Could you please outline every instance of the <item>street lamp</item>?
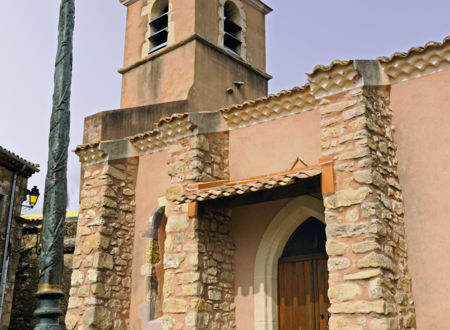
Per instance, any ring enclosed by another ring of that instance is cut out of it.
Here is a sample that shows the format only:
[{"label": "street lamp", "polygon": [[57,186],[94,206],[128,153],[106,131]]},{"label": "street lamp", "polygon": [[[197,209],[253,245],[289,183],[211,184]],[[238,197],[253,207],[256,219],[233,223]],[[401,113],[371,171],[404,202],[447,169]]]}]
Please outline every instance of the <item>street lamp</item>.
[{"label": "street lamp", "polygon": [[29,208],[31,209],[32,208],[35,206],[40,195],[39,188],[38,190],[37,186],[33,186],[33,188],[32,189],[27,191],[28,199],[28,204],[30,205],[22,205],[22,207]]},{"label": "street lamp", "polygon": [[33,186],[33,187],[29,193],[29,204],[32,209],[35,206],[40,195],[39,188],[38,190],[37,186]]}]

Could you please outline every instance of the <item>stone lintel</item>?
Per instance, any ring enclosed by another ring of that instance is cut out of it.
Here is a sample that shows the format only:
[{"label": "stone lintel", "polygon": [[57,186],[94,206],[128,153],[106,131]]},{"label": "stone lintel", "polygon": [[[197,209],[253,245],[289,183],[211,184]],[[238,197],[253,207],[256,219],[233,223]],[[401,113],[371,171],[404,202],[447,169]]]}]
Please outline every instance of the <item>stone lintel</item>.
[{"label": "stone lintel", "polygon": [[223,132],[229,130],[228,126],[225,120],[222,115],[218,110],[213,112],[207,112],[193,113],[189,114],[188,119],[196,128],[195,131],[196,134],[203,134]]},{"label": "stone lintel", "polygon": [[99,148],[107,154],[107,160],[126,159],[126,158],[137,157],[138,153],[129,140],[130,139],[120,139],[118,140],[101,142]]}]

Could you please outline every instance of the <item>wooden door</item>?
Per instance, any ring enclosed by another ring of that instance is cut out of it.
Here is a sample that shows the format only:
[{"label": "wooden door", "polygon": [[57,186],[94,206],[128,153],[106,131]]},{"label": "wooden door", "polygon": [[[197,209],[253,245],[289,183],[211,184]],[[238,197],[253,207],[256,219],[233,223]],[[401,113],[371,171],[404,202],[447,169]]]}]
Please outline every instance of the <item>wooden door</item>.
[{"label": "wooden door", "polygon": [[327,256],[323,254],[294,257],[286,257],[280,259],[279,264],[278,294],[279,310],[279,330],[327,330],[328,310],[330,305],[327,294],[328,286]]}]

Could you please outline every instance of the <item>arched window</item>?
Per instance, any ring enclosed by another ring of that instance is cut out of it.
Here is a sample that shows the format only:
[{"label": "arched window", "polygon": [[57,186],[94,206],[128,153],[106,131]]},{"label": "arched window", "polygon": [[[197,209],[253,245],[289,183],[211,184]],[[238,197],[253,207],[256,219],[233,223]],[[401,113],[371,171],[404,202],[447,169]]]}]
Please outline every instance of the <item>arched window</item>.
[{"label": "arched window", "polygon": [[151,53],[166,46],[167,45],[168,31],[168,17],[169,7],[168,0],[160,0],[155,3],[152,8],[151,14],[150,29],[150,35],[149,39],[150,45],[150,49],[149,53]]},{"label": "arched window", "polygon": [[241,56],[242,34],[241,18],[240,15],[239,10],[233,2],[227,1],[224,7],[224,48],[233,53]]}]

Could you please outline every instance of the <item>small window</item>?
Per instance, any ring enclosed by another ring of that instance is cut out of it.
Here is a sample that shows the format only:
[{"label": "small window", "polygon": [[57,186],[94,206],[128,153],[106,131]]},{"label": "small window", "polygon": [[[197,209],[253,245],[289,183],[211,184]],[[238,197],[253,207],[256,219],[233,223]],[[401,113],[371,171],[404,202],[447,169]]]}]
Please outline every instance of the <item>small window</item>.
[{"label": "small window", "polygon": [[242,27],[239,25],[240,19],[239,11],[235,4],[229,1],[225,3],[224,12],[224,48],[233,53],[240,56],[241,50],[241,46],[242,42],[241,38],[242,32]]},{"label": "small window", "polygon": [[149,39],[150,43],[150,49],[149,53],[151,53],[166,46],[167,46],[168,32],[168,1],[160,1],[155,3],[152,10],[152,19],[149,24],[150,24],[150,35]]}]

